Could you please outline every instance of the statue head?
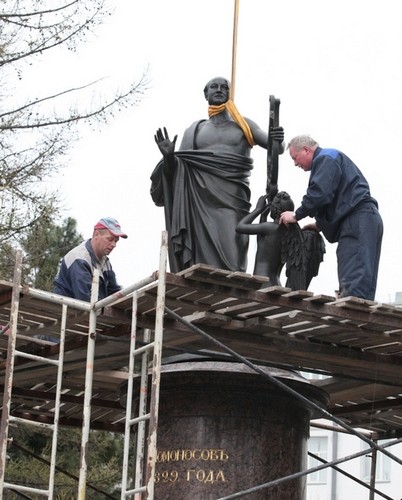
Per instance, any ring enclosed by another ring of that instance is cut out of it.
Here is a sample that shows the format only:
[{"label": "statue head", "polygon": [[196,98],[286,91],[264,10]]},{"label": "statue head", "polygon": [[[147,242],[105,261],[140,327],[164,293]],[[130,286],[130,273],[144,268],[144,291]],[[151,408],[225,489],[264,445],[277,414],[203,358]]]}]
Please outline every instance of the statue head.
[{"label": "statue head", "polygon": [[230,94],[230,84],[229,80],[223,77],[215,77],[209,81],[204,88],[204,95],[209,104],[216,105],[222,104],[228,101]]},{"label": "statue head", "polygon": [[270,213],[272,219],[274,220],[278,219],[281,213],[285,211],[294,211],[294,203],[289,194],[285,191],[281,191],[277,193],[272,202]]}]

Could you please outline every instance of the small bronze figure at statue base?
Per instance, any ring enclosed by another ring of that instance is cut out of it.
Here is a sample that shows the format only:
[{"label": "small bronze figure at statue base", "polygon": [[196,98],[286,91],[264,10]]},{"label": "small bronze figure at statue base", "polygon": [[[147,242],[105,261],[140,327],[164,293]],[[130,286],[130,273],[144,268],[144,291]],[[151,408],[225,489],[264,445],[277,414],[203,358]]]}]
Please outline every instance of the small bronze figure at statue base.
[{"label": "small bronze figure at statue base", "polygon": [[[268,195],[261,196],[258,201],[256,207],[252,212],[242,219],[236,229],[237,232],[257,235],[257,249],[253,274],[269,277],[271,286],[281,285],[280,277],[282,270],[286,265],[286,286],[294,290],[307,290],[313,277],[317,276],[320,264],[323,260],[325,249],[325,243],[321,235],[316,231],[307,229],[303,231],[297,224],[287,227],[278,223],[281,212],[294,210],[294,204],[289,194],[284,191],[280,191],[275,196],[270,207],[267,201]],[[255,224],[252,222],[260,215],[260,222]],[[268,211],[273,221],[267,221]]]}]

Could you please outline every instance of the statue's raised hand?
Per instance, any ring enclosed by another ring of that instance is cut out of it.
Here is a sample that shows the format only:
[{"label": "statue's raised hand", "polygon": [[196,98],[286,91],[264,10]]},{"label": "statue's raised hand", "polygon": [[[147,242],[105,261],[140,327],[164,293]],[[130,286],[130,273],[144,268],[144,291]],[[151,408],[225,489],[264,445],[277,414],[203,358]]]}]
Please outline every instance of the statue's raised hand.
[{"label": "statue's raised hand", "polygon": [[172,156],[175,150],[175,146],[177,138],[177,135],[174,136],[173,140],[170,140],[169,135],[166,128],[164,126],[163,129],[159,128],[156,132],[155,136],[154,136],[156,144],[158,145],[160,151],[164,157]]}]

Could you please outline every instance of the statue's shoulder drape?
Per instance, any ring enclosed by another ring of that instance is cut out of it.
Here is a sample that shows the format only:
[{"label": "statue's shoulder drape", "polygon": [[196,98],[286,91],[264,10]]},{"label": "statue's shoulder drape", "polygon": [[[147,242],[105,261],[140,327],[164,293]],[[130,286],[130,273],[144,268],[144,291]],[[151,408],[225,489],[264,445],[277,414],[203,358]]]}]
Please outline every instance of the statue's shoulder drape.
[{"label": "statue's shoulder drape", "polygon": [[191,150],[175,152],[176,167],[173,174],[168,175],[163,160],[158,163],[151,176],[151,195],[155,205],[164,207],[166,226],[169,236],[169,259],[171,272],[177,272],[198,263],[203,263],[222,269],[237,271],[246,271],[247,263],[248,235],[236,233],[236,225],[249,212],[250,202],[249,177],[254,164],[251,158],[233,154],[217,154],[212,152]]}]

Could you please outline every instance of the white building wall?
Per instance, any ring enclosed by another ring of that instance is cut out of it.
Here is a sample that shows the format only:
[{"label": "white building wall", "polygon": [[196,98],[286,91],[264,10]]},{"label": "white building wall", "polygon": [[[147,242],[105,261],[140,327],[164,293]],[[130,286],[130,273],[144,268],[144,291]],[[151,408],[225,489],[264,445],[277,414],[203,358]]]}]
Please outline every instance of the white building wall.
[{"label": "white building wall", "polygon": [[[313,482],[318,478],[310,475],[307,478],[307,491],[306,500],[369,500],[371,491],[353,480],[338,472],[333,471],[332,468],[327,468],[325,482]],[[312,427],[310,433],[309,447],[315,438],[314,448],[318,441],[327,442],[327,458],[322,457],[329,462],[339,458],[345,458],[370,447],[368,444],[356,437],[340,432],[334,432]],[[378,452],[377,463],[377,473],[376,488],[393,500],[402,500],[402,465]],[[346,462],[336,466],[368,485],[369,478],[364,476],[364,472],[369,473],[372,459],[363,456]],[[402,443],[386,448],[402,461]],[[374,498],[378,500],[385,498],[376,494]]]}]

